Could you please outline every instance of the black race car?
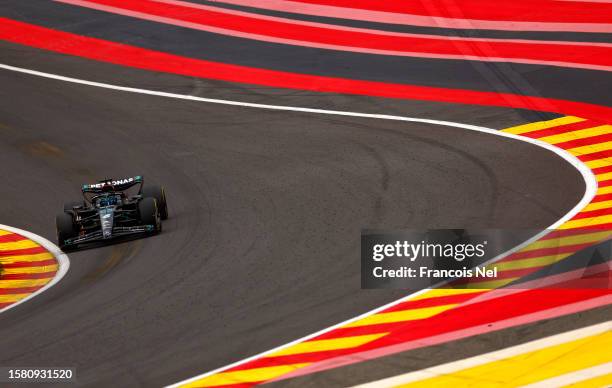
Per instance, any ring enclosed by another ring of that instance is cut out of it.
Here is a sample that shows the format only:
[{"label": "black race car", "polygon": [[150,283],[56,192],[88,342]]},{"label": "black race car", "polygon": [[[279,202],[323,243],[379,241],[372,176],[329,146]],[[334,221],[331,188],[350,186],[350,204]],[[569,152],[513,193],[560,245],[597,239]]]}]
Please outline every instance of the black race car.
[{"label": "black race car", "polygon": [[95,184],[82,185],[83,201],[71,202],[64,205],[64,211],[56,217],[57,235],[59,248],[66,250],[78,248],[80,244],[99,241],[106,241],[120,236],[137,235],[152,235],[161,232],[162,228],[161,220],[167,219],[168,215],[166,197],[164,188],[160,186],[143,186],[144,181],[142,175],[118,180],[107,179]]}]

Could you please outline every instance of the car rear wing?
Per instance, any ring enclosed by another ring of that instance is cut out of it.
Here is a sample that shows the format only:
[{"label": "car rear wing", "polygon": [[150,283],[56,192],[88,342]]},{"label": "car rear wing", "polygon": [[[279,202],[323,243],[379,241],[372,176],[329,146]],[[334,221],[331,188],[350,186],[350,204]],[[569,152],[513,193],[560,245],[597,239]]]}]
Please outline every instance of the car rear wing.
[{"label": "car rear wing", "polygon": [[141,193],[142,187],[144,181],[142,176],[136,176],[120,179],[108,179],[100,181],[94,184],[83,184],[82,189],[83,194],[88,193],[94,194],[106,192],[111,191],[123,191],[133,187],[137,185],[140,185],[138,192]]}]

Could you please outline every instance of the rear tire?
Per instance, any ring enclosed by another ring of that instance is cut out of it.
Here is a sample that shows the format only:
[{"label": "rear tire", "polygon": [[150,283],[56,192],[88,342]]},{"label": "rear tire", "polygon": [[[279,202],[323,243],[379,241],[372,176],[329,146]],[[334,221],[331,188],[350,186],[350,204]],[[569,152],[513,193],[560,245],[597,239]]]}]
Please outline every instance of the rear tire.
[{"label": "rear tire", "polygon": [[168,213],[166,197],[165,190],[163,186],[152,185],[150,186],[144,186],[142,189],[141,194],[143,198],[149,197],[156,198],[157,204],[160,214],[161,219],[164,220],[168,218]]},{"label": "rear tire", "polygon": [[56,216],[56,227],[58,243],[59,247],[63,250],[67,248],[65,241],[70,238],[76,237],[78,235],[78,231],[73,221],[71,214],[65,213],[61,213]]},{"label": "rear tire", "polygon": [[150,234],[156,234],[161,232],[162,228],[161,219],[156,199],[152,197],[148,197],[143,199],[138,203],[138,207],[141,223],[144,225],[154,225],[155,227],[154,231]]}]

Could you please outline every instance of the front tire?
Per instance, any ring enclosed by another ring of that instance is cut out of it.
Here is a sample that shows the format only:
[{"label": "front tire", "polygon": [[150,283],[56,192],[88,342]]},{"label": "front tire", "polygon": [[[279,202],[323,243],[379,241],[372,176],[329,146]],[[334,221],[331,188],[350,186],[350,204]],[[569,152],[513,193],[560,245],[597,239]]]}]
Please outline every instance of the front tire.
[{"label": "front tire", "polygon": [[71,214],[65,213],[61,213],[56,216],[56,227],[58,243],[58,246],[63,250],[67,248],[65,241],[70,238],[76,237],[78,235],[78,231],[73,221]]},{"label": "front tire", "polygon": [[162,229],[161,218],[156,199],[151,197],[143,198],[138,204],[138,208],[141,222],[144,225],[154,225],[154,230],[151,234],[158,234]]},{"label": "front tire", "polygon": [[151,185],[153,186],[144,186],[142,189],[141,194],[143,198],[149,197],[156,198],[157,204],[160,214],[162,220],[166,220],[168,217],[168,211],[165,190],[163,186]]}]

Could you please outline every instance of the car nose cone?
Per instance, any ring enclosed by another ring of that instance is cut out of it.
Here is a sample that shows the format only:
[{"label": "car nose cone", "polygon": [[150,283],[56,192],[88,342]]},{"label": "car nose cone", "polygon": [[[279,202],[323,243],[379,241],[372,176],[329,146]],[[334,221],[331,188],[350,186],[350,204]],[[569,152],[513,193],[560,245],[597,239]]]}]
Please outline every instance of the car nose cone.
[{"label": "car nose cone", "polygon": [[100,217],[101,227],[104,240],[112,237],[113,221],[113,217],[114,209],[112,208],[100,209]]}]

